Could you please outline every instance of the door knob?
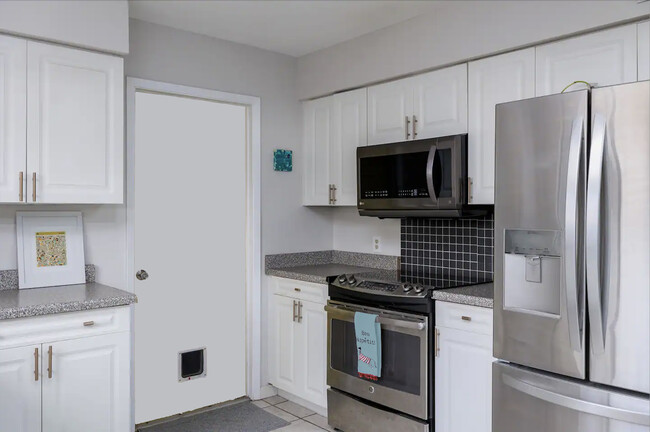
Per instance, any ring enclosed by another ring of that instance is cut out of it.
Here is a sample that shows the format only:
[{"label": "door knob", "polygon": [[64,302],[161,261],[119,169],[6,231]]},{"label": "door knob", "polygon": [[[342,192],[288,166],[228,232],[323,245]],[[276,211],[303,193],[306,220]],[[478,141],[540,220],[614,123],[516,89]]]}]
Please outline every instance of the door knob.
[{"label": "door knob", "polygon": [[144,270],[139,270],[136,274],[136,278],[139,280],[145,280],[149,277],[148,273]]}]

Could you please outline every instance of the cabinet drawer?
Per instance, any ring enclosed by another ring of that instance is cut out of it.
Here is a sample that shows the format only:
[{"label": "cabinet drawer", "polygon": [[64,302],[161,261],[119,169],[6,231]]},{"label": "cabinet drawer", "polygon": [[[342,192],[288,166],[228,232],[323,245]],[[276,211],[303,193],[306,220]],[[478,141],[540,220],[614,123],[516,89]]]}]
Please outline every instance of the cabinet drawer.
[{"label": "cabinet drawer", "polygon": [[317,284],[289,279],[272,277],[273,293],[276,294],[303,300],[316,302],[324,304],[327,300],[327,285]]},{"label": "cabinet drawer", "polygon": [[0,321],[0,349],[19,346],[57,341],[126,331],[130,331],[130,307],[109,308],[86,311],[74,312],[28,318],[19,318]]},{"label": "cabinet drawer", "polygon": [[436,326],[453,328],[481,334],[492,335],[493,330],[492,325],[493,313],[492,309],[440,301],[436,301]]}]

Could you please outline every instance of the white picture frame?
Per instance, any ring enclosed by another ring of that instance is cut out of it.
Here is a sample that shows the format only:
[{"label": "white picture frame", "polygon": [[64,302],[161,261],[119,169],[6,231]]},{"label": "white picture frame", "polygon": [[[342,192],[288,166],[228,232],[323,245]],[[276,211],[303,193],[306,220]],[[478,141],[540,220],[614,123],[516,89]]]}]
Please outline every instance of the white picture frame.
[{"label": "white picture frame", "polygon": [[66,212],[51,211],[47,212],[16,212],[17,243],[17,258],[19,282],[19,289],[66,285],[81,284],[85,283],[85,263],[82,212]]}]

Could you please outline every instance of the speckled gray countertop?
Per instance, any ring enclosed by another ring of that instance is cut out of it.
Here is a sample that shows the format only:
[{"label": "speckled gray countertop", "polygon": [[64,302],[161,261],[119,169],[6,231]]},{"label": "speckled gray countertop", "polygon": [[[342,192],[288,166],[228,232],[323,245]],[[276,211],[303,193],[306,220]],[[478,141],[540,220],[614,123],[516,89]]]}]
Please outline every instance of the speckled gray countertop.
[{"label": "speckled gray countertop", "polygon": [[327,277],[353,273],[370,277],[374,275],[383,276],[396,272],[399,267],[399,257],[393,256],[337,251],[319,251],[312,252],[272,255],[267,255],[265,261],[265,273],[268,275],[321,284],[327,284]]},{"label": "speckled gray countertop", "polygon": [[432,291],[432,298],[436,300],[482,307],[489,308],[493,308],[493,283],[486,283],[484,284],[474,285],[456,288],[440,289]]},{"label": "speckled gray countertop", "polygon": [[96,283],[88,283],[84,284],[41,288],[0,290],[0,320],[45,315],[127,305],[137,302],[137,298],[134,294],[104,285]]}]

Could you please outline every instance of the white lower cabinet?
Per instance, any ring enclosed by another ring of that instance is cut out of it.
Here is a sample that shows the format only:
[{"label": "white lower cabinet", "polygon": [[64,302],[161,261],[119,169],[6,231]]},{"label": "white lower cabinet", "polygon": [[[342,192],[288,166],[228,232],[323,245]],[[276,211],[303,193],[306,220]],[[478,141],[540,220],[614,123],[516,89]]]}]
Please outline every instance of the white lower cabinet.
[{"label": "white lower cabinet", "polygon": [[435,432],[491,432],[491,389],[492,345],[491,310],[477,307],[441,302],[436,302],[435,381]]},{"label": "white lower cabinet", "polygon": [[[270,383],[275,387],[321,407],[326,407],[326,348],[327,320],[324,308],[325,302],[306,300],[322,296],[328,287],[322,285],[271,277],[270,284],[274,293],[270,300],[270,313],[271,321],[269,336],[269,373]],[[294,295],[287,297],[286,286],[292,285]]]},{"label": "white lower cabinet", "polygon": [[7,349],[0,351],[0,431],[25,432],[32,432],[39,431],[41,427],[41,404],[40,349],[41,345],[31,345],[22,347]]},{"label": "white lower cabinet", "polygon": [[[37,335],[32,332],[36,325],[46,325],[51,329],[61,329],[66,332],[43,331],[42,343],[0,350],[0,431],[25,432],[125,432],[132,429],[131,418],[130,369],[130,333],[128,329],[113,333],[104,333],[101,322],[106,313],[97,311],[97,315],[91,312],[71,313],[46,317],[17,319],[0,322],[0,331],[5,327],[13,329],[17,341],[26,335],[32,339]],[[127,307],[112,313],[112,321],[117,322],[130,314]],[[77,333],[72,335],[66,325],[75,319],[77,314],[81,319]],[[96,315],[98,321],[89,320]]]}]

